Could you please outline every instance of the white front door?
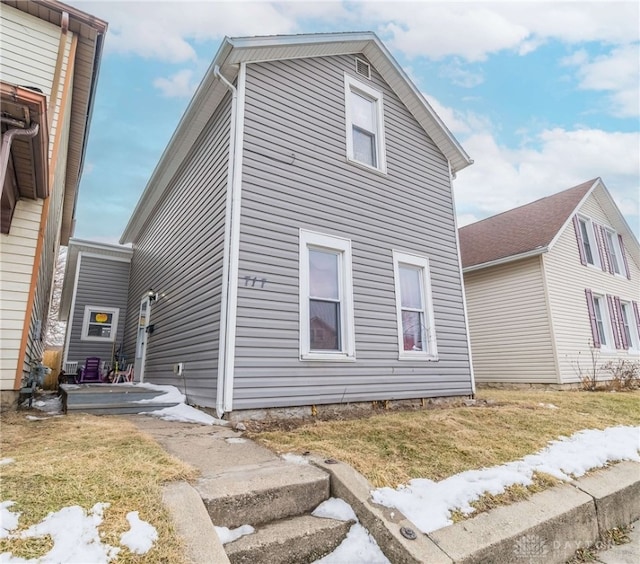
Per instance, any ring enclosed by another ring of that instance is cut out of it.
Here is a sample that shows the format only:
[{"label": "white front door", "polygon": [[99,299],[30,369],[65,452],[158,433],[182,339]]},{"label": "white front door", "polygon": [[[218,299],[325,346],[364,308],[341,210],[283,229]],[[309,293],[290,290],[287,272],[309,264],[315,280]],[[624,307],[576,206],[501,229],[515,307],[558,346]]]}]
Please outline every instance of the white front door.
[{"label": "white front door", "polygon": [[149,296],[144,296],[141,301],[138,322],[134,372],[135,380],[139,382],[143,382],[146,357],[146,353],[148,336],[148,327],[150,323],[151,303]]}]

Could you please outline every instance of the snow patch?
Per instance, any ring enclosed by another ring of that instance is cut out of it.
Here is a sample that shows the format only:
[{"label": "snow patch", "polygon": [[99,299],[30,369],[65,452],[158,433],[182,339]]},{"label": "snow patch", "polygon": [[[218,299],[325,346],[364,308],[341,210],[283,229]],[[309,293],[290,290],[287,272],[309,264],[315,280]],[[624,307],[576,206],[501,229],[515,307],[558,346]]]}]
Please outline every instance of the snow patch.
[{"label": "snow patch", "polygon": [[321,503],[312,513],[314,517],[329,518],[341,521],[358,521],[356,514],[350,505],[342,499],[332,497]]},{"label": "snow patch", "polygon": [[138,400],[134,403],[142,404],[165,403],[184,403],[186,398],[175,386],[165,385],[157,385],[149,383],[139,383],[134,386],[141,388],[147,389],[164,393],[162,395],[149,399]]},{"label": "snow patch", "polygon": [[217,534],[222,544],[226,544],[234,541],[243,536],[254,533],[255,529],[249,525],[243,525],[234,529],[230,529],[226,527],[222,527],[214,526]]},{"label": "snow patch", "polygon": [[302,456],[291,453],[286,453],[281,455],[281,458],[287,462],[299,465],[308,465],[309,463],[308,459]]},{"label": "snow patch", "polygon": [[231,438],[226,438],[225,441],[230,444],[241,444],[246,442],[246,439],[238,437],[229,437]]},{"label": "snow patch", "polygon": [[158,538],[157,529],[147,522],[140,520],[138,511],[133,511],[128,513],[126,517],[130,525],[130,530],[122,534],[120,538],[120,544],[127,547],[132,552],[136,554],[145,554],[151,549],[154,543]]},{"label": "snow patch", "polygon": [[3,458],[1,459],[0,460],[0,466],[10,464],[15,462],[15,459],[11,458]]},{"label": "snow patch", "polygon": [[314,562],[314,564],[390,564],[390,562],[382,552],[374,538],[370,534],[361,524],[357,523],[352,526],[343,542],[330,554]]},{"label": "snow patch", "polygon": [[8,509],[16,503],[13,501],[5,501],[0,503],[0,538],[7,538],[11,532],[18,527],[19,517],[21,513],[14,513]]},{"label": "snow patch", "polygon": [[215,425],[226,426],[230,424],[227,421],[219,419],[183,403],[170,407],[145,413],[145,415],[158,417],[164,420],[170,421],[194,423],[198,423],[206,425]]},{"label": "snow patch", "polygon": [[541,407],[548,409],[559,409],[558,406],[555,405],[550,403],[538,403],[538,406]]},{"label": "snow patch", "polygon": [[383,488],[372,491],[372,500],[379,504],[398,509],[425,534],[453,523],[450,518],[451,511],[458,510],[466,514],[474,513],[474,508],[469,504],[485,493],[496,494],[502,493],[509,486],[517,484],[531,485],[534,471],[546,473],[565,481],[581,476],[591,469],[604,466],[610,461],[629,460],[640,461],[640,427],[617,426],[603,430],[586,430],[550,442],[548,446],[535,454],[526,456],[522,459],[499,466],[464,472],[438,482],[425,479],[415,479],[397,489]]}]

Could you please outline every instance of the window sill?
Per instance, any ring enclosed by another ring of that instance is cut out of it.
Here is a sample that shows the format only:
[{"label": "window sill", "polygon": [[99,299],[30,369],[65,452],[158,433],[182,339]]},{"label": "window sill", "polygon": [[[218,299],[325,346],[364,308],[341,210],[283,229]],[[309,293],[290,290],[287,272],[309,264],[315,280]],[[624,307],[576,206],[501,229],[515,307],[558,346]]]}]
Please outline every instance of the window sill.
[{"label": "window sill", "polygon": [[113,338],[90,337],[89,337],[83,336],[79,339],[82,341],[102,342],[105,343],[113,343],[115,339]]},{"label": "window sill", "polygon": [[306,353],[301,353],[299,360],[302,361],[311,361],[334,362],[355,362],[356,360],[355,355],[350,355],[342,353],[321,353],[310,352]]},{"label": "window sill", "polygon": [[347,155],[346,160],[347,163],[364,170],[368,171],[386,178],[388,176],[386,166],[382,168],[373,167],[353,159],[348,156]]},{"label": "window sill", "polygon": [[397,360],[404,361],[422,361],[435,362],[439,361],[438,355],[433,355],[417,353],[413,354],[409,353],[400,353]]}]

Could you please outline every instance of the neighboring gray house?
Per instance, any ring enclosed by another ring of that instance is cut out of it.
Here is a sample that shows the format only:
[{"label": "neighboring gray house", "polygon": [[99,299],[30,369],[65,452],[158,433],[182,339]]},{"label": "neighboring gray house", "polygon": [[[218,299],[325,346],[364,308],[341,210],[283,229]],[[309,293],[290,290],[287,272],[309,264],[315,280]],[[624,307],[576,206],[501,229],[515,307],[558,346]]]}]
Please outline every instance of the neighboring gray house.
[{"label": "neighboring gray house", "polygon": [[111,365],[123,341],[127,306],[129,274],[132,250],[124,247],[70,238],[65,269],[65,281],[61,298],[59,320],[67,322],[63,356],[63,369],[67,372],[74,372],[77,367],[82,365],[87,357],[98,357],[104,362]]},{"label": "neighboring gray house", "polygon": [[175,385],[185,392],[190,403],[217,408],[219,415],[234,410],[385,400],[469,395],[474,392],[451,181],[451,176],[472,162],[373,32],[325,34],[225,39],[163,154],[120,240],[133,245],[124,341],[127,357],[136,359],[136,380]]}]

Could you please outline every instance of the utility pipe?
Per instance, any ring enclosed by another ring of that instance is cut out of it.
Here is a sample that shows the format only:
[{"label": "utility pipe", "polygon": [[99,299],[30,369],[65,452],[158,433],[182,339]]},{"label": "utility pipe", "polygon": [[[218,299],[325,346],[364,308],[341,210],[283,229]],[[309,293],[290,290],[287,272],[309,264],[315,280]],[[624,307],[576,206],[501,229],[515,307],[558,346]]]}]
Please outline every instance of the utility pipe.
[{"label": "utility pipe", "polygon": [[[2,138],[0,152],[0,196],[1,198],[4,188],[4,184],[6,176],[12,141],[16,137],[24,137],[31,138],[37,136],[39,129],[39,124],[34,122],[29,128],[23,129],[15,128],[9,129],[6,133],[2,134]],[[9,122],[9,120],[5,120],[5,118],[0,118],[0,121],[5,122]]]}]

